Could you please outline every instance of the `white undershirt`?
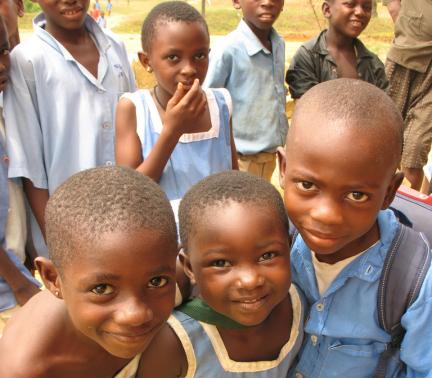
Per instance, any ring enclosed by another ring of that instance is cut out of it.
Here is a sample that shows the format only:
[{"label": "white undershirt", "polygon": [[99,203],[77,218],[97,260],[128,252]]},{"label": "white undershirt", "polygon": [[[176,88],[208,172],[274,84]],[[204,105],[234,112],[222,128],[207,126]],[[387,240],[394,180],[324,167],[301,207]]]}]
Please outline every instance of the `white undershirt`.
[{"label": "white undershirt", "polygon": [[321,297],[322,296],[334,280],[344,268],[348,265],[355,259],[366,252],[366,251],[375,246],[378,242],[378,241],[359,254],[353,256],[337,262],[333,264],[329,264],[324,262],[320,262],[316,257],[315,252],[312,251],[312,262],[314,267],[318,288]]}]

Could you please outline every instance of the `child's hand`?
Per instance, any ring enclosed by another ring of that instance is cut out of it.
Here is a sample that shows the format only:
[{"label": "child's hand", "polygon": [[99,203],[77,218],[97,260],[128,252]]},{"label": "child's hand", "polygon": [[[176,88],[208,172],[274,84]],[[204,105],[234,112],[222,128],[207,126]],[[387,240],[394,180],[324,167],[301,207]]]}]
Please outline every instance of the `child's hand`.
[{"label": "child's hand", "polygon": [[193,133],[199,131],[199,122],[197,122],[207,108],[207,101],[205,93],[201,88],[198,79],[195,79],[192,86],[189,90],[185,90],[183,83],[178,83],[176,91],[173,96],[168,102],[164,119],[164,126],[179,137],[183,134],[188,133]]}]

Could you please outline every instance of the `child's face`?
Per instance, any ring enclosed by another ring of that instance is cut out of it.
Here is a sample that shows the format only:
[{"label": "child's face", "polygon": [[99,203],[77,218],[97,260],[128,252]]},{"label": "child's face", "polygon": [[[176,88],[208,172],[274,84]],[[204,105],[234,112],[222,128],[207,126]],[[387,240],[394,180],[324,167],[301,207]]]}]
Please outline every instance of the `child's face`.
[{"label": "child's face", "polygon": [[290,285],[289,239],[287,233],[275,210],[261,206],[255,207],[250,204],[242,204],[231,202],[219,208],[215,207],[205,211],[211,211],[210,220],[204,225],[195,229],[191,238],[185,266],[192,280],[196,282],[202,297],[214,310],[244,325],[258,325],[266,319],[274,308],[287,296]]},{"label": "child's face", "polygon": [[233,4],[236,9],[241,9],[242,11],[244,20],[253,30],[257,29],[262,31],[266,31],[270,30],[273,24],[277,19],[283,8],[284,2],[283,0],[233,0]]},{"label": "child's face", "polygon": [[346,124],[345,120],[334,121],[331,127],[325,124],[326,120],[319,114],[310,115],[298,116],[295,128],[287,140],[286,159],[282,163],[282,169],[286,171],[281,180],[285,190],[284,194],[285,206],[291,219],[312,251],[337,261],[361,252],[378,239],[379,233],[376,221],[379,210],[389,205],[400,182],[400,176],[395,174],[396,166],[394,153],[383,152],[382,143],[363,134],[361,126],[355,130]]},{"label": "child's face", "polygon": [[209,37],[203,25],[199,22],[193,22],[189,23],[181,22],[171,22],[160,24],[156,26],[157,30],[151,44],[150,52],[145,52],[140,55],[140,59],[143,64],[153,69],[159,87],[164,93],[166,97],[170,98],[174,93],[180,81],[186,89],[190,89],[195,79],[198,78],[201,84],[204,80],[208,69]]},{"label": "child's face", "polygon": [[10,49],[7,32],[4,23],[0,21],[0,93],[5,89],[9,77],[10,57],[9,55]]},{"label": "child's face", "polygon": [[45,15],[47,22],[46,28],[50,33],[54,34],[68,30],[69,31],[73,31],[81,29],[83,26],[89,5],[89,0],[72,0],[68,1],[50,0],[37,0]]},{"label": "child's face", "polygon": [[367,26],[371,18],[372,6],[372,0],[330,0],[323,3],[323,13],[325,17],[329,19],[330,26],[343,35],[353,38],[358,37]]},{"label": "child's face", "polygon": [[17,17],[19,12],[22,16],[22,2],[18,1],[10,0],[0,0],[0,15],[2,16],[5,23],[8,34],[10,36],[18,30]]},{"label": "child's face", "polygon": [[168,241],[156,231],[144,230],[138,232],[116,232],[105,237],[99,242],[77,252],[78,260],[65,267],[60,277],[60,292],[66,304],[69,316],[76,329],[114,356],[122,358],[130,358],[145,350],[155,335],[161,328],[169,316],[174,306],[175,288],[175,266],[177,249],[175,244]]}]

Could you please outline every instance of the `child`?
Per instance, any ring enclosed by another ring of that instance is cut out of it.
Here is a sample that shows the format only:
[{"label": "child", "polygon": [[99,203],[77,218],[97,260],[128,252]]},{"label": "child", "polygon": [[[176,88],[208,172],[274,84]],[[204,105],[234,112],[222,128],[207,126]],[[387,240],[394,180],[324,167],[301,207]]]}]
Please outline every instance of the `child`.
[{"label": "child", "polygon": [[[382,91],[370,84],[358,80],[338,79],[317,85],[305,94],[297,103],[286,145],[286,158],[281,161],[282,182],[285,190],[285,205],[290,217],[300,234],[295,241],[291,254],[293,279],[305,293],[311,308],[305,329],[307,336],[296,370],[297,377],[372,377],[381,355],[390,340],[390,335],[379,326],[377,310],[377,294],[384,261],[398,229],[398,223],[392,211],[387,210],[403,177],[397,170],[401,155],[403,135],[402,118],[392,100]],[[398,356],[391,360],[386,377],[427,377],[432,373],[432,272],[429,268],[418,298],[408,308],[400,323],[406,331],[400,350],[400,361],[406,365],[405,372],[398,370]]]},{"label": "child", "polygon": [[108,0],[107,2],[106,9],[106,13],[108,17],[111,15],[112,9],[112,4],[111,0]]},{"label": "child", "polygon": [[95,2],[92,7],[92,10],[90,12],[90,16],[97,22],[100,17],[100,11],[97,7]]},{"label": "child", "polygon": [[152,180],[132,170],[118,167],[100,167],[76,174],[61,185],[49,200],[46,210],[46,231],[51,260],[41,257],[36,258],[36,262],[47,289],[33,297],[9,322],[0,343],[0,377],[58,377],[127,378],[134,377],[140,363],[140,353],[144,351],[164,324],[174,307],[175,283],[175,266],[177,251],[176,227],[172,211],[164,193]]},{"label": "child", "polygon": [[[5,118],[10,156],[9,177],[23,177],[25,191],[32,210],[43,233],[44,225],[44,208],[51,193],[67,178],[77,172],[91,167],[114,164],[114,112],[120,94],[136,88],[124,45],[111,34],[106,33],[87,15],[88,1],[84,0],[72,4],[54,3],[49,0],[37,0],[44,13],[34,18],[34,33],[32,37],[15,48],[11,56],[11,86],[5,91]],[[46,247],[40,232],[33,231],[33,240],[40,255],[47,255]],[[38,226],[33,218],[32,231]]]},{"label": "child", "polygon": [[107,27],[107,24],[105,16],[105,12],[102,11],[100,14],[100,16],[97,21],[98,25],[103,29]]},{"label": "child", "polygon": [[235,142],[239,156],[239,166],[240,170],[255,174],[269,181],[275,168],[276,160],[276,149],[284,143],[288,127],[288,123],[285,112],[285,94],[284,81],[285,43],[272,27],[283,8],[284,0],[233,0],[234,8],[242,11],[243,17],[237,29],[222,39],[211,51],[209,69],[204,85],[208,87],[224,87],[228,89],[233,99],[233,126]]},{"label": "child", "polygon": [[[15,181],[7,179],[7,158],[2,111],[0,106],[0,232],[0,337],[7,321],[18,309],[22,305],[35,294],[39,291],[39,284],[31,275],[24,265],[25,257],[26,223],[23,194],[20,186]],[[10,46],[8,39],[8,32],[2,16],[0,14],[0,94],[1,96],[8,80],[8,72],[10,64],[9,56]]]},{"label": "child", "polygon": [[384,69],[384,65],[376,55],[369,51],[357,37],[367,26],[371,18],[372,0],[324,0],[322,7],[323,14],[329,20],[329,29],[323,31],[317,36],[300,47],[293,58],[287,73],[286,79],[293,99],[298,99],[308,90],[318,83],[342,77],[362,79],[384,90],[388,87],[388,82]]},{"label": "child", "polygon": [[[288,222],[281,197],[274,187],[260,178],[241,172],[230,171],[210,176],[191,188],[182,200],[180,206],[180,231],[183,250],[180,255],[185,272],[196,286],[200,294],[198,298],[176,310],[169,320],[169,325],[163,329],[143,357],[144,377],[153,377],[156,370],[158,378],[187,377],[285,377],[301,345],[304,310],[300,295],[295,286],[291,285],[290,274]],[[170,363],[165,363],[168,355]]]},{"label": "child", "polygon": [[173,1],[159,4],[149,14],[144,22],[142,30],[142,40],[143,52],[139,53],[139,59],[146,69],[154,72],[157,82],[153,90],[141,90],[132,94],[125,95],[118,104],[116,122],[116,160],[118,164],[134,168],[159,182],[170,200],[179,200],[191,186],[203,178],[213,173],[237,168],[235,150],[230,128],[231,100],[227,90],[202,90],[200,84],[204,79],[208,66],[209,36],[206,23],[198,11],[185,2]]}]

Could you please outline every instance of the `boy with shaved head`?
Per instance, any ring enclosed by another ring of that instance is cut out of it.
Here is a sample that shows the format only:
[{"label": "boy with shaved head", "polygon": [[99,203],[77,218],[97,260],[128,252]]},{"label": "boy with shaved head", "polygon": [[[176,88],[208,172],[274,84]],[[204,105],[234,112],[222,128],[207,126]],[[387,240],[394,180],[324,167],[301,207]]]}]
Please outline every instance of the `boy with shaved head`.
[{"label": "boy with shaved head", "polygon": [[[399,223],[391,211],[387,210],[404,175],[397,171],[402,149],[403,123],[399,112],[389,97],[382,91],[370,84],[353,79],[339,79],[319,84],[307,92],[297,104],[287,140],[285,152],[280,151],[281,181],[285,191],[285,204],[290,218],[299,232],[291,252],[293,279],[303,290],[311,307],[310,315],[305,327],[306,340],[295,373],[298,377],[372,377],[377,367],[381,353],[386,349],[392,337],[379,324],[377,310],[378,287],[384,262],[394,240],[399,233]],[[387,363],[385,376],[428,377],[432,372],[432,273],[428,267],[419,295],[402,316],[401,323],[405,331],[399,353]],[[426,250],[430,255],[430,247],[426,245]],[[423,242],[420,235],[414,234]]]}]

